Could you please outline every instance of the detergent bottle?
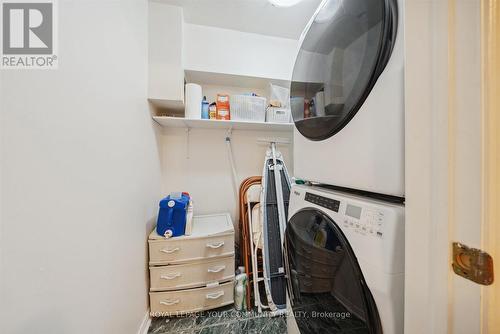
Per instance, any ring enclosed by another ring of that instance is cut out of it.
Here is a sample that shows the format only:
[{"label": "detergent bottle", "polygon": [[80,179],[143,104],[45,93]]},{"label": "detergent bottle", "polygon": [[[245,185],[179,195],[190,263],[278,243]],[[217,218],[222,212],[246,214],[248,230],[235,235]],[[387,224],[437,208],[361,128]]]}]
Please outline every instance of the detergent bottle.
[{"label": "detergent bottle", "polygon": [[201,118],[204,119],[209,119],[209,103],[207,100],[206,96],[204,96],[202,101],[201,108]]},{"label": "detergent bottle", "polygon": [[242,310],[246,308],[246,291],[247,277],[246,273],[243,273],[236,275],[235,280],[236,282],[234,290],[234,303],[236,310]]},{"label": "detergent bottle", "polygon": [[174,192],[160,201],[159,206],[159,212],[156,229],[158,234],[166,237],[167,238],[185,235],[186,228],[187,216],[190,203],[190,197],[188,193]]}]

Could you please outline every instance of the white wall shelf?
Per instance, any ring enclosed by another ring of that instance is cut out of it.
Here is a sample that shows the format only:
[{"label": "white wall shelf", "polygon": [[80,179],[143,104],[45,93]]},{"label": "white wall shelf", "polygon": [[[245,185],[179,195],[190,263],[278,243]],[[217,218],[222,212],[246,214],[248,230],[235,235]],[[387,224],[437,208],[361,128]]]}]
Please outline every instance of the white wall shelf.
[{"label": "white wall shelf", "polygon": [[234,74],[217,72],[210,72],[187,69],[184,69],[185,79],[187,83],[195,83],[203,85],[228,86],[253,89],[252,88],[267,90],[270,83],[285,87],[286,87],[291,83],[285,79],[274,78],[258,77]]},{"label": "white wall shelf", "polygon": [[163,127],[178,128],[194,128],[215,129],[238,130],[258,130],[263,131],[286,132],[291,132],[293,129],[293,123],[268,123],[260,122],[238,121],[232,120],[226,121],[222,120],[188,119],[179,117],[155,116],[152,118]]},{"label": "white wall shelf", "polygon": [[181,100],[176,100],[158,99],[148,98],[148,101],[156,107],[176,112],[184,112],[184,102]]}]

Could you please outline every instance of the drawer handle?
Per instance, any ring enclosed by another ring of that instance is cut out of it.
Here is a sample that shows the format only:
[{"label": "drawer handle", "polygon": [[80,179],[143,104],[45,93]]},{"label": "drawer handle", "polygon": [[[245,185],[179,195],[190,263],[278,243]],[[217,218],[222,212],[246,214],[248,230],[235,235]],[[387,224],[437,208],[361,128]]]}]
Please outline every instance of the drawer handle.
[{"label": "drawer handle", "polygon": [[223,296],[224,294],[223,290],[218,292],[212,293],[206,295],[206,299],[217,299]]},{"label": "drawer handle", "polygon": [[174,274],[161,275],[160,278],[162,279],[171,280],[181,276],[181,273],[172,273]]},{"label": "drawer handle", "polygon": [[208,268],[208,272],[211,273],[217,273],[222,271],[227,267],[224,265],[217,267]]},{"label": "drawer handle", "polygon": [[178,299],[172,300],[168,299],[170,300],[162,301],[158,302],[163,305],[169,306],[174,305],[179,303],[181,301]]},{"label": "drawer handle", "polygon": [[169,254],[179,251],[181,249],[178,247],[171,249],[162,249],[160,250],[161,252]]},{"label": "drawer handle", "polygon": [[224,246],[224,241],[220,241],[222,242],[214,243],[210,243],[206,245],[206,247],[214,249],[220,248],[220,247]]}]

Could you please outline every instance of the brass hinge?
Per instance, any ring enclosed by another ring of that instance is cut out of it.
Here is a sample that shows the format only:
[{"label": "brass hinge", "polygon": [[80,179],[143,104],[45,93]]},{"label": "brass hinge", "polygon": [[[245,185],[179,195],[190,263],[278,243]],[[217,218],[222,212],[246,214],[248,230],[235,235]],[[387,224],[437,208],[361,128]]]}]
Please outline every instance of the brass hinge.
[{"label": "brass hinge", "polygon": [[479,249],[472,248],[457,242],[453,242],[453,259],[452,266],[455,273],[460,276],[482,285],[491,285],[494,281],[493,258],[487,253]]}]

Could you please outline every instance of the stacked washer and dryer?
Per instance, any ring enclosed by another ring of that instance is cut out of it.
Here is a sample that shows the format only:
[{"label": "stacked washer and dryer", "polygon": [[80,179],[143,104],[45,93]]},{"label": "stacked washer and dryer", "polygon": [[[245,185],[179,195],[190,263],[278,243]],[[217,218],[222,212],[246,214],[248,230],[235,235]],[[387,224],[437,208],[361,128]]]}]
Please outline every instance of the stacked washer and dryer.
[{"label": "stacked washer and dryer", "polygon": [[295,124],[294,137],[294,175],[309,185],[294,185],[291,190],[288,220],[285,236],[288,271],[288,333],[403,333],[404,303],[404,65],[403,0],[324,0],[303,33],[293,73],[291,88],[291,106]]}]

